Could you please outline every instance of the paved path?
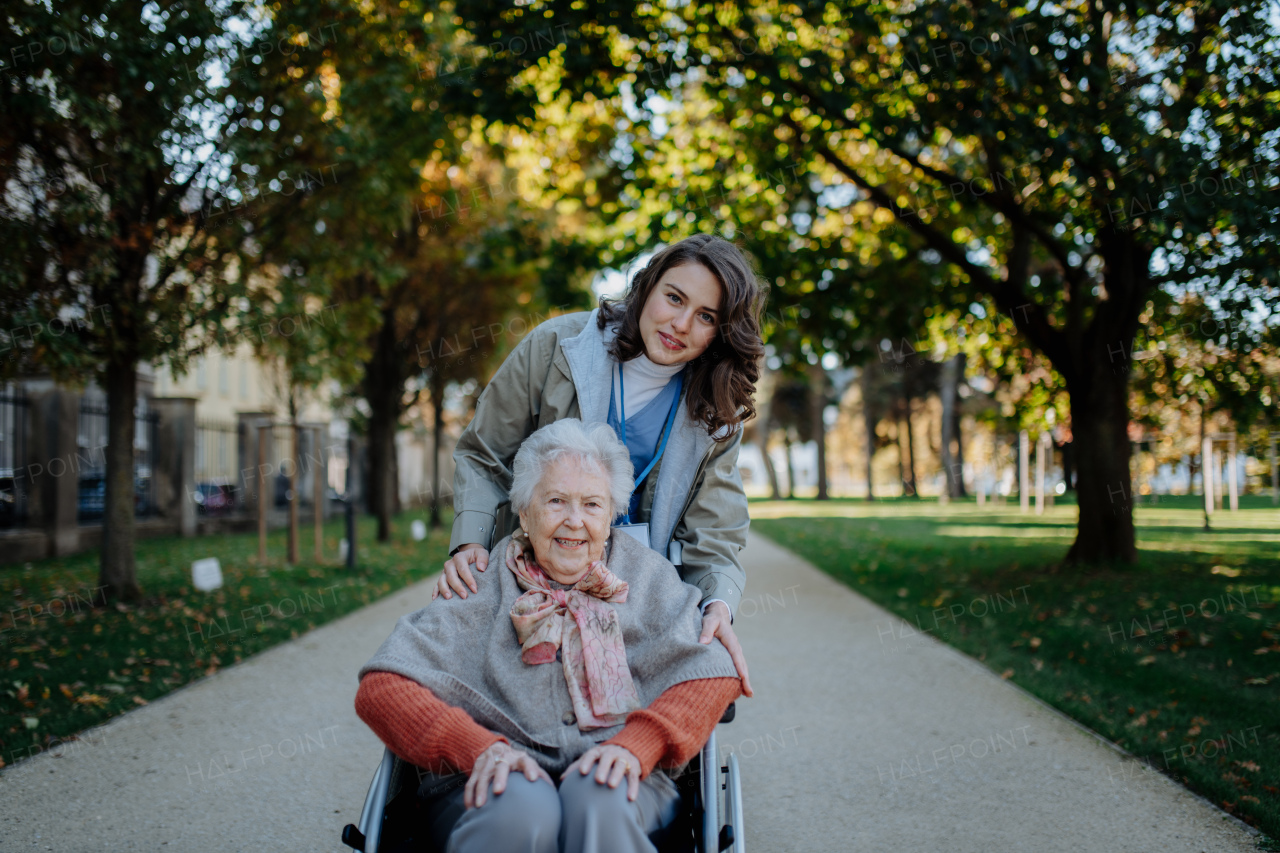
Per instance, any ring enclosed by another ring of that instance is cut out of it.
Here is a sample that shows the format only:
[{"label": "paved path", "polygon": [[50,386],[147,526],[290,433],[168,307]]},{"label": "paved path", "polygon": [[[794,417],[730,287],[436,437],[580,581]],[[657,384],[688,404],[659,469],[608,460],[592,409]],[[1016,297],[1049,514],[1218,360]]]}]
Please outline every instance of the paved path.
[{"label": "paved path", "polygon": [[[748,847],[753,853],[908,850],[1052,853],[1062,851],[1219,853],[1257,849],[1240,825],[1166,779],[1123,757],[975,662],[928,638],[899,639],[895,618],[760,536],[746,551],[751,588],[737,622],[752,668],[758,698],[740,702],[738,720],[720,730],[722,752],[736,750],[743,765]],[[421,584],[108,723],[59,757],[50,752],[0,773],[0,851],[340,851],[338,828],[355,819],[382,747],[353,713],[354,673],[384,639],[398,616],[428,600],[429,587]]]}]

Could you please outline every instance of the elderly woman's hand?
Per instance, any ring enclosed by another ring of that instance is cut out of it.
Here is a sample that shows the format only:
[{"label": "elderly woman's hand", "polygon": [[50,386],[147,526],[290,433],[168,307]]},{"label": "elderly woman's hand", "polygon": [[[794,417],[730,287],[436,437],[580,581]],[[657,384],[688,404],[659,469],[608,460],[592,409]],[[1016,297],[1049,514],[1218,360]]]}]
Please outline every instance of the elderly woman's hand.
[{"label": "elderly woman's hand", "polygon": [[529,781],[535,781],[540,777],[554,787],[554,783],[547,772],[526,752],[514,748],[499,740],[478,756],[464,790],[464,807],[468,809],[482,807],[487,800],[491,782],[494,796],[502,794],[505,790],[508,777],[511,772],[522,772]]},{"label": "elderly woman's hand", "polygon": [[482,572],[486,570],[490,553],[482,546],[477,544],[465,544],[444,564],[443,572],[437,580],[436,588],[432,591],[432,600],[442,594],[447,600],[453,596],[451,590],[457,592],[461,598],[466,599],[468,585],[473,593],[477,591],[476,583],[469,567],[471,563],[475,563],[477,571]]},{"label": "elderly woman's hand", "polygon": [[743,694],[749,698],[753,696],[753,691],[750,685],[745,657],[740,644],[732,627],[732,618],[727,605],[719,600],[713,602],[705,609],[700,640],[701,644],[709,644],[713,638],[718,638],[729,652],[740,677]]},{"label": "elderly woman's hand", "polygon": [[624,777],[628,780],[627,791],[628,801],[635,801],[638,795],[642,767],[638,758],[628,750],[622,747],[610,744],[603,744],[591,748],[566,769],[560,778],[563,779],[575,770],[584,776],[591,772],[591,767],[598,762],[599,766],[595,775],[595,781],[600,784],[606,784],[611,788],[616,788]]}]

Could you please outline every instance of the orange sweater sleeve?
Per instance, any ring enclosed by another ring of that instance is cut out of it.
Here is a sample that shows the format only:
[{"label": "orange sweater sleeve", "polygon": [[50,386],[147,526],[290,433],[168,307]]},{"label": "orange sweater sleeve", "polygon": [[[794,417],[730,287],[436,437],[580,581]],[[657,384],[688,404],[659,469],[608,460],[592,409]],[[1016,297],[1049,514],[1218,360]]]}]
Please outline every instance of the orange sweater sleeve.
[{"label": "orange sweater sleeve", "polygon": [[397,756],[431,772],[443,775],[458,772],[470,773],[479,754],[497,741],[509,743],[506,738],[488,730],[473,720],[465,711],[445,703],[427,688],[399,674],[382,671],[371,671],[361,680],[355,701],[356,713]]},{"label": "orange sweater sleeve", "polygon": [[635,755],[642,764],[642,778],[647,777],[657,765],[680,766],[688,762],[701,749],[730,703],[741,695],[741,683],[738,678],[721,677],[683,682],[667,689],[648,708],[628,714],[624,729],[605,743],[621,746]]}]

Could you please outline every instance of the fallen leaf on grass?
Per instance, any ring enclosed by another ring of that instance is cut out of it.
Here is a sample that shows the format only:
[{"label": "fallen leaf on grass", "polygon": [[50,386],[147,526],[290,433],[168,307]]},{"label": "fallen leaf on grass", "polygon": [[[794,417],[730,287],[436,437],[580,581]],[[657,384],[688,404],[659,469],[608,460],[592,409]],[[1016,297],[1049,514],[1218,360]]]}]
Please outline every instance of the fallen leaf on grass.
[{"label": "fallen leaf on grass", "polygon": [[91,693],[81,694],[75,701],[79,704],[90,705],[96,707],[102,707],[108,704],[109,700],[99,694]]},{"label": "fallen leaf on grass", "polygon": [[138,696],[133,696],[132,701],[136,704],[141,706],[149,703],[144,699]]},{"label": "fallen leaf on grass", "polygon": [[1149,655],[1144,657],[1137,662],[1137,665],[1142,666],[1148,665],[1153,663],[1156,661],[1156,657],[1152,655]]},{"label": "fallen leaf on grass", "polygon": [[38,727],[39,721],[37,717],[23,717],[22,722],[27,729],[34,729]]},{"label": "fallen leaf on grass", "polygon": [[1001,673],[1000,677],[1005,680],[1011,678],[1014,674],[1014,669],[1010,668]]}]

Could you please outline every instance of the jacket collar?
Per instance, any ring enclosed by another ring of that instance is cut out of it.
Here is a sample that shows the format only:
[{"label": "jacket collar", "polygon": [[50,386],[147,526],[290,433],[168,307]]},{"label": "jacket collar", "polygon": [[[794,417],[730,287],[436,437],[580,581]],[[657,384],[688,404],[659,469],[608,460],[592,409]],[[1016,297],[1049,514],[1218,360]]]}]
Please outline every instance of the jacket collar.
[{"label": "jacket collar", "polygon": [[599,308],[590,312],[586,324],[578,335],[561,342],[561,346],[569,365],[582,419],[588,423],[607,421],[609,393],[614,361],[609,355],[607,349],[614,336],[614,328],[598,329]]}]

